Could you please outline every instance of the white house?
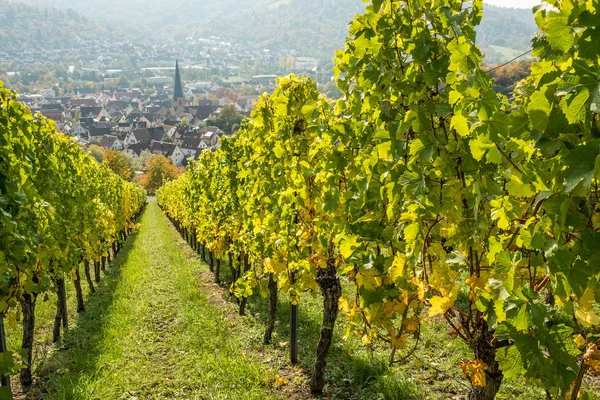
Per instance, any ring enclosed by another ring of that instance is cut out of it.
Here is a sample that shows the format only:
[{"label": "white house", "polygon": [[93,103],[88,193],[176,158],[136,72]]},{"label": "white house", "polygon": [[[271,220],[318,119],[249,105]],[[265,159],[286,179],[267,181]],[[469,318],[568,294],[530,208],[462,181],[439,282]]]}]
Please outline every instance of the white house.
[{"label": "white house", "polygon": [[171,156],[171,157],[173,161],[176,166],[183,166],[185,161],[188,157],[184,151],[178,146],[176,146],[176,147]]},{"label": "white house", "polygon": [[78,123],[71,129],[70,134],[73,136],[80,136],[80,137],[89,135],[88,134],[88,130],[84,128],[81,124]]},{"label": "white house", "polygon": [[203,134],[202,139],[206,146],[212,148],[212,147],[216,147],[220,142],[220,135],[216,131],[210,130]]},{"label": "white house", "polygon": [[151,142],[151,136],[148,129],[136,129],[138,130],[133,130],[128,133],[125,138],[125,146],[129,146],[135,144],[143,142]]},{"label": "white house", "polygon": [[123,150],[124,146],[123,142],[121,142],[118,138],[118,137],[111,135],[105,135],[102,139],[100,145],[105,148],[109,150]]}]

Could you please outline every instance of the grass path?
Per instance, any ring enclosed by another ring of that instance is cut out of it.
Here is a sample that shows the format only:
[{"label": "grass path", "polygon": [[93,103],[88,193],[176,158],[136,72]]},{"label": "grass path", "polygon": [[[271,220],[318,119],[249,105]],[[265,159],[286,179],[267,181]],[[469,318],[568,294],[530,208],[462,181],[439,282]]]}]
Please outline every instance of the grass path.
[{"label": "grass path", "polygon": [[196,260],[185,256],[180,250],[183,245],[155,203],[150,203],[141,221],[141,227],[109,271],[98,294],[89,297],[86,312],[79,317],[60,345],[42,365],[39,374],[43,380],[39,390],[44,390],[46,399],[146,399],[170,398],[193,399],[263,399],[276,397],[269,385],[275,373],[250,349],[258,345],[250,338],[260,338],[260,328],[230,318],[225,310],[210,302],[199,289],[198,280],[201,264]]}]

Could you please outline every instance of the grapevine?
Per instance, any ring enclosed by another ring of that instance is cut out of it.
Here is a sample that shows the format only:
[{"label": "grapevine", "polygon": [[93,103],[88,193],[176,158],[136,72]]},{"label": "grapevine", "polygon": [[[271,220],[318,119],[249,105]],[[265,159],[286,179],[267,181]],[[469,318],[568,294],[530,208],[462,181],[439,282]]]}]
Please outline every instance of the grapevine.
[{"label": "grapevine", "polygon": [[106,165],[99,164],[71,139],[56,132],[53,122],[39,115],[32,115],[28,108],[19,103],[15,93],[3,88],[0,84],[0,272],[3,278],[0,287],[0,311],[3,317],[14,320],[20,310],[23,316],[22,364],[8,351],[3,358],[4,362],[0,367],[2,376],[20,371],[22,385],[28,386],[32,384],[31,363],[35,324],[35,307],[38,296],[53,291],[58,293],[57,313],[54,334],[55,341],[60,337],[60,329],[68,327],[66,310],[65,277],[72,277],[77,291],[78,311],[84,310],[79,265],[85,263],[87,276],[89,264],[99,265],[108,256],[110,251],[119,247],[127,234],[135,227],[135,221],[146,201],[145,191],[133,184],[125,181],[110,171]]},{"label": "grapevine", "polygon": [[512,101],[494,91],[492,78],[482,68],[483,56],[476,44],[475,28],[482,18],[483,1],[464,2],[456,0],[375,0],[352,21],[346,47],[336,55],[335,77],[344,97],[334,104],[319,94],[311,80],[292,76],[280,79],[274,94],[263,96],[237,136],[213,153],[205,153],[180,180],[170,183],[158,193],[159,203],[172,219],[190,228],[218,260],[230,253],[230,266],[237,255],[250,261],[231,290],[242,299],[258,289],[275,297],[274,282],[295,303],[307,292],[318,290],[323,294],[324,318],[311,385],[313,392],[323,390],[324,359],[337,316],[332,303],[346,314],[347,337],[356,333],[365,345],[380,340],[390,345],[390,365],[404,362],[420,345],[421,326],[433,318],[446,320],[450,329],[449,340],[463,340],[472,350],[472,357],[459,365],[472,386],[469,399],[494,399],[504,379],[524,378],[545,390],[549,398],[577,398],[585,372],[598,369],[600,271],[598,264],[600,217],[598,178],[600,90],[599,1],[551,1],[534,11],[540,32],[534,37],[532,75],[520,84]]}]

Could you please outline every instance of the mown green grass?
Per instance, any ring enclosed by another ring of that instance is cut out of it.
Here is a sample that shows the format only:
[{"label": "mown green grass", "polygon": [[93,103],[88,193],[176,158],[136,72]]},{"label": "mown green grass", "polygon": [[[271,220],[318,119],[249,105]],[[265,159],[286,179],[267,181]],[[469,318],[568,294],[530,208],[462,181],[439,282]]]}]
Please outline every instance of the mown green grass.
[{"label": "mown green grass", "polygon": [[[206,295],[199,290],[198,275],[201,265],[197,260],[187,258],[179,249],[177,239],[156,204],[150,203],[142,219],[140,232],[129,241],[120,256],[109,270],[98,293],[87,298],[87,311],[80,316],[59,345],[35,370],[42,377],[33,394],[48,399],[147,399],[171,398],[194,399],[266,399],[276,397],[271,387],[274,374],[252,351],[252,338],[261,332],[242,321],[231,320],[227,313],[207,300]],[[53,314],[53,304],[45,305],[39,309],[38,320],[46,320]],[[41,326],[39,340],[48,344],[48,335]],[[11,346],[19,335],[14,331],[11,336]]]}]

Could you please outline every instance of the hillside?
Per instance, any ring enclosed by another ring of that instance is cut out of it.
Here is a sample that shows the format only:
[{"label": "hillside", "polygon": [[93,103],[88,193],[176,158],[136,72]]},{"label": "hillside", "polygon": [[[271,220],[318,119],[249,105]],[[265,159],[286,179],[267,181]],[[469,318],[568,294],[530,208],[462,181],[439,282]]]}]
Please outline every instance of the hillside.
[{"label": "hillside", "polygon": [[11,49],[18,49],[22,52],[53,49],[69,49],[83,46],[89,42],[97,42],[112,37],[109,30],[72,10],[61,10],[54,8],[41,8],[0,1],[0,51],[7,51]]},{"label": "hillside", "polygon": [[[299,51],[303,55],[318,57],[323,60],[330,60],[333,56],[334,51],[342,47],[348,31],[348,24],[356,14],[364,10],[365,4],[360,0],[285,0],[274,1],[267,7],[240,8],[220,20],[212,19],[204,26],[197,30],[202,33],[221,35],[234,42],[242,44],[250,48],[266,48],[278,50],[291,49]],[[229,28],[221,31],[223,25]]]},{"label": "hillside", "polygon": [[[188,1],[176,0],[165,2],[158,0],[131,0],[127,2],[118,2],[107,0],[26,0],[26,3],[73,9],[100,23],[116,26],[142,37],[152,37],[157,40],[172,39],[177,43],[182,43],[187,37],[199,35],[217,36],[229,41],[245,45],[250,49],[294,49],[307,56],[315,56],[325,60],[331,60],[334,50],[342,47],[347,33],[347,25],[356,13],[361,12],[365,5],[361,0],[195,0]],[[512,9],[487,6],[483,22],[478,31],[482,47],[488,56],[486,62],[491,63],[505,61],[528,49],[529,39],[536,28],[530,10]]]},{"label": "hillside", "polygon": [[507,61],[530,49],[530,38],[538,29],[535,23],[531,11],[525,9],[503,8],[491,6],[486,6],[484,10],[484,16],[481,24],[477,30],[479,44],[486,55],[486,62],[492,64]]}]

